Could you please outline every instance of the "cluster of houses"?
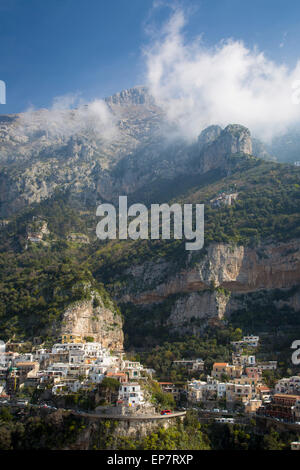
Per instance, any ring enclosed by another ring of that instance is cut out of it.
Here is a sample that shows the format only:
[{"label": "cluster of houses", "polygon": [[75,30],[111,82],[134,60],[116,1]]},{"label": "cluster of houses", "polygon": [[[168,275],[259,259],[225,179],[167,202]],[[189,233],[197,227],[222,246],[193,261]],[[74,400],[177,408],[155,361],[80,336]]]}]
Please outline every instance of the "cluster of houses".
[{"label": "cluster of houses", "polygon": [[272,399],[261,405],[257,412],[260,415],[272,418],[289,423],[296,423],[300,425],[300,375],[279,379],[274,387],[274,395],[270,398]]},{"label": "cluster of houses", "polygon": [[[284,422],[300,424],[300,375],[279,379],[272,390],[264,384],[262,373],[267,370],[276,370],[278,361],[256,362],[256,355],[242,354],[243,348],[248,347],[256,348],[258,346],[259,336],[245,336],[242,340],[232,343],[236,350],[232,355],[232,364],[226,363],[214,363],[212,369],[211,374],[207,376],[206,381],[200,380],[193,380],[188,383],[187,390],[188,402],[192,404],[214,400],[226,400],[226,404],[230,403],[233,404],[238,403],[242,405],[246,413],[259,415],[274,418]],[[168,390],[172,390],[171,383]]]},{"label": "cluster of houses", "polygon": [[216,197],[210,200],[210,202],[211,206],[217,208],[223,206],[231,206],[238,196],[238,194],[237,192],[233,193],[228,193],[222,192]]},{"label": "cluster of houses", "polygon": [[61,395],[78,392],[80,390],[89,390],[94,386],[101,383],[105,377],[115,379],[120,382],[119,398],[130,406],[141,404],[145,400],[140,386],[134,382],[154,373],[151,369],[146,369],[138,362],[126,360],[122,351],[113,354],[102,346],[99,342],[87,342],[78,335],[70,334],[62,337],[60,342],[53,345],[52,349],[37,349],[31,353],[20,354],[12,351],[5,351],[4,347],[0,353],[0,395],[12,396],[19,390],[25,386],[33,386],[39,389],[51,388],[53,395]]},{"label": "cluster of houses", "polygon": [[240,402],[244,404],[246,409],[253,411],[262,405],[263,400],[269,400],[271,392],[269,388],[264,385],[262,378],[262,372],[267,367],[275,367],[275,363],[269,364],[256,364],[255,356],[251,355],[236,353],[232,353],[232,364],[219,362],[214,364],[210,375],[208,375],[206,381],[194,380],[188,383],[188,400],[193,403],[210,400],[226,400],[226,402]]},{"label": "cluster of houses", "polygon": [[[276,370],[277,366],[277,361],[270,361],[257,363],[255,355],[243,353],[244,349],[255,348],[259,345],[259,336],[244,336],[242,340],[232,342],[235,352],[232,353],[232,363],[222,362],[217,362],[213,364],[211,374],[207,376],[206,381],[198,380],[193,380],[189,382],[187,387],[188,393],[188,401],[192,403],[213,400],[226,400],[226,403],[239,403],[243,405],[246,412],[250,413],[254,413],[266,403],[270,403],[272,390],[264,384],[262,375],[264,370]],[[289,379],[283,379],[282,383],[284,381]]]},{"label": "cluster of houses", "polygon": [[[61,337],[60,342],[53,345],[51,349],[37,348],[31,353],[19,353],[10,348],[7,352],[4,344],[0,345],[0,397],[14,396],[22,387],[31,386],[38,389],[50,389],[55,397],[93,389],[106,378],[116,379],[120,383],[117,404],[122,407],[134,409],[149,405],[145,396],[143,382],[156,371],[152,369],[145,369],[140,362],[127,360],[123,351],[110,352],[98,342],[86,341],[79,335],[66,334]],[[279,379],[272,390],[263,382],[263,371],[277,369],[277,361],[257,362],[253,350],[259,344],[259,336],[245,336],[241,341],[233,342],[234,350],[231,363],[225,362],[215,362],[206,380],[191,379],[184,385],[177,385],[171,382],[159,382],[161,389],[165,392],[172,394],[176,402],[180,403],[183,396],[186,398],[189,406],[217,401],[222,401],[227,406],[240,404],[246,413],[262,415],[290,422],[300,422],[300,375]],[[204,361],[200,359],[181,359],[173,362],[173,367],[185,367],[190,374],[204,374]],[[253,348],[249,355],[249,347]]]}]

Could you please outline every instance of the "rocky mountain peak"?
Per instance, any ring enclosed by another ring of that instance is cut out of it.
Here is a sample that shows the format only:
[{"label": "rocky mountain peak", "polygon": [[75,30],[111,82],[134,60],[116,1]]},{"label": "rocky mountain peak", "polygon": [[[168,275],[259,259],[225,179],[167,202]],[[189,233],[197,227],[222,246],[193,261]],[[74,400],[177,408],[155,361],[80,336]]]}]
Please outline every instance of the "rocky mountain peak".
[{"label": "rocky mountain peak", "polygon": [[199,136],[198,141],[200,144],[200,167],[202,172],[206,172],[218,168],[224,167],[226,159],[228,156],[236,154],[245,154],[252,155],[252,143],[250,131],[244,126],[236,124],[230,124],[223,130],[218,126],[211,126],[204,130]]},{"label": "rocky mountain peak", "polygon": [[198,138],[198,142],[201,149],[204,145],[209,144],[216,140],[220,135],[222,131],[221,127],[217,125],[211,125],[203,130],[200,134]]},{"label": "rocky mountain peak", "polygon": [[252,141],[249,129],[244,126],[237,124],[230,124],[223,129],[218,125],[212,125],[204,129],[199,136],[198,139],[200,150],[205,150],[206,147],[213,145],[222,148],[222,153],[229,154],[241,153],[252,154]]},{"label": "rocky mountain peak", "polygon": [[121,106],[136,105],[154,105],[154,98],[150,94],[148,88],[144,86],[137,86],[130,89],[126,89],[111,96],[105,99],[106,103],[109,105],[117,105]]},{"label": "rocky mountain peak", "polygon": [[228,153],[233,154],[237,153],[252,154],[252,145],[251,134],[248,128],[238,124],[229,124],[223,131],[220,137],[225,140],[228,144]]}]

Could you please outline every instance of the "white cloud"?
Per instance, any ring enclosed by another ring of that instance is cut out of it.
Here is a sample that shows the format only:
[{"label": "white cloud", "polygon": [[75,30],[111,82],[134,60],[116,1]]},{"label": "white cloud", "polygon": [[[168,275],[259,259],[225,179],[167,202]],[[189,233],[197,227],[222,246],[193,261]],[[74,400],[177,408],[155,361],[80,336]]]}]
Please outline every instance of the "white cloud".
[{"label": "white cloud", "polygon": [[50,140],[66,140],[72,136],[84,133],[92,134],[99,138],[109,140],[115,136],[117,131],[115,118],[111,113],[106,104],[103,100],[95,100],[86,104],[76,95],[71,94],[55,98],[50,109],[35,110],[33,107],[20,115],[19,124],[17,131],[20,134],[30,137],[37,134],[44,135]]},{"label": "white cloud", "polygon": [[300,60],[292,70],[284,65],[279,65],[269,59],[261,52],[256,49],[251,50],[246,47],[243,42],[229,39],[221,42],[213,48],[207,48],[199,37],[191,42],[187,42],[182,31],[186,21],[183,11],[177,8],[157,37],[153,38],[149,47],[144,51],[147,69],[147,84],[156,100],[164,109],[170,122],[175,123],[186,138],[194,138],[206,126],[212,124],[226,125],[230,123],[239,123],[249,127],[254,134],[268,141],[275,133],[285,132],[288,126],[300,121],[300,106],[296,106],[292,98],[293,94],[292,84],[300,77]]}]

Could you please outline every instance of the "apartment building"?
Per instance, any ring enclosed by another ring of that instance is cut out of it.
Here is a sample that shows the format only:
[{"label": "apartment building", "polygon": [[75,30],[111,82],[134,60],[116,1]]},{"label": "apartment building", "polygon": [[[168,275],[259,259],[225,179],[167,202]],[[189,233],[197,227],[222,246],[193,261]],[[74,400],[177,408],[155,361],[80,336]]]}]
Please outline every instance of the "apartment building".
[{"label": "apartment building", "polygon": [[141,405],[145,403],[144,396],[140,386],[138,383],[132,383],[126,382],[128,383],[123,383],[120,388],[119,393],[118,403],[121,403],[127,406],[132,406]]},{"label": "apartment building", "polygon": [[276,384],[275,387],[275,392],[277,393],[292,394],[300,395],[300,376],[292,376],[292,377],[280,379]]}]

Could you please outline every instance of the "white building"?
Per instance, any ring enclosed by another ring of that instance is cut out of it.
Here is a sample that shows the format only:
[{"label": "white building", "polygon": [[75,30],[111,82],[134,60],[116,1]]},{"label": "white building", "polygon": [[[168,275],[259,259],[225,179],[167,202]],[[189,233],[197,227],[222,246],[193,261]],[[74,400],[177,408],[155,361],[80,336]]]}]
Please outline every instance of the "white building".
[{"label": "white building", "polygon": [[203,400],[206,391],[207,383],[203,381],[199,380],[194,380],[190,382],[189,382],[187,386],[188,394],[188,400],[192,402],[197,402]]},{"label": "white building", "polygon": [[300,376],[294,376],[287,378],[283,378],[278,381],[275,386],[275,393],[294,394],[299,394],[300,396]]},{"label": "white building", "polygon": [[277,368],[277,361],[269,361],[267,362],[262,362],[258,364],[257,365],[258,369],[262,370],[260,371],[267,370],[276,370]]},{"label": "white building", "polygon": [[55,363],[51,365],[50,365],[45,372],[46,372],[47,375],[66,377],[68,375],[69,369],[69,365],[65,363]]},{"label": "white building", "polygon": [[64,392],[69,393],[69,392],[74,393],[76,393],[81,387],[81,382],[77,380],[71,379],[65,379],[60,382],[56,384],[52,387],[52,392],[55,396]]},{"label": "white building", "polygon": [[81,364],[85,363],[85,356],[86,358],[85,351],[83,350],[73,350],[69,351],[69,363],[72,364]]},{"label": "white building", "polygon": [[16,365],[19,362],[33,362],[34,360],[34,354],[30,353],[25,353],[20,355],[16,358],[15,363]]},{"label": "white building", "polygon": [[52,348],[52,353],[55,354],[60,353],[65,351],[84,350],[85,343],[58,343],[56,344],[54,344]]},{"label": "white building", "polygon": [[98,357],[102,355],[109,354],[107,350],[106,349],[102,347],[101,343],[97,342],[89,342],[84,344],[84,350],[86,354],[87,357]]},{"label": "white building", "polygon": [[126,373],[128,374],[128,378],[131,380],[136,380],[140,378],[141,376],[141,371],[143,370],[143,366],[138,362],[126,360],[124,361],[122,361],[122,363],[121,370]]},{"label": "white building", "polygon": [[220,398],[226,398],[226,383],[218,383],[217,386],[217,397]]},{"label": "white building", "polygon": [[43,348],[36,350],[34,355],[35,359],[36,360],[40,362],[48,358],[49,358],[49,351]]},{"label": "white building", "polygon": [[144,398],[143,393],[139,384],[137,383],[125,383],[121,385],[119,392],[119,401],[128,406],[134,406],[144,404],[145,402]]},{"label": "white building", "polygon": [[7,367],[15,362],[15,360],[19,357],[19,353],[15,352],[5,352],[1,354],[0,355],[0,365],[6,367]]},{"label": "white building", "polygon": [[105,373],[107,369],[108,368],[96,363],[92,365],[91,366],[89,370],[89,378],[92,382],[97,383],[101,383],[105,375]]},{"label": "white building", "polygon": [[258,345],[259,340],[259,336],[255,336],[251,335],[249,336],[244,336],[243,338],[243,342],[249,346],[253,347],[257,347]]}]

